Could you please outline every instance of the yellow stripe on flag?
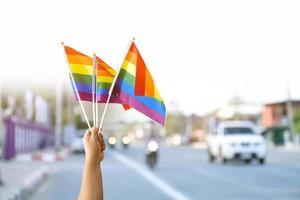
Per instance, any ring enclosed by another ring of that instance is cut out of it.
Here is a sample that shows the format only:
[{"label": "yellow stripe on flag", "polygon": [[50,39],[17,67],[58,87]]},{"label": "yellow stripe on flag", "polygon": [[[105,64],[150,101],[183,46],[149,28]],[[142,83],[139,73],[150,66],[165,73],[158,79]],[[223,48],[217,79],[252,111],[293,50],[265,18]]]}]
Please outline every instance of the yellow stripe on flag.
[{"label": "yellow stripe on flag", "polygon": [[162,99],[157,88],[155,86],[154,93],[154,98],[160,101],[162,101]]},{"label": "yellow stripe on flag", "polygon": [[99,82],[112,83],[113,81],[113,77],[103,76],[98,76],[97,78],[97,82]]},{"label": "yellow stripe on flag", "polygon": [[87,75],[92,75],[93,73],[93,67],[89,65],[72,64],[71,64],[70,65],[70,69],[72,73]]},{"label": "yellow stripe on flag", "polygon": [[122,69],[123,69],[130,73],[131,75],[136,76],[136,65],[135,65],[127,60],[124,60],[123,64],[122,65]]}]

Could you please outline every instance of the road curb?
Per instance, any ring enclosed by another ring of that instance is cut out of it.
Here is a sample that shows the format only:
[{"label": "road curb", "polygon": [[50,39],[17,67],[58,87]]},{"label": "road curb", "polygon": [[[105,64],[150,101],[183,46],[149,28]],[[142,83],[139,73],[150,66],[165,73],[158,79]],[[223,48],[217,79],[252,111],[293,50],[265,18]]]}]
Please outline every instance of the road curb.
[{"label": "road curb", "polygon": [[9,197],[3,200],[24,200],[28,197],[30,193],[34,191],[35,188],[39,185],[47,178],[48,174],[48,169],[46,166],[42,166],[27,177],[25,179],[22,184],[22,186],[14,190],[11,195],[7,196]]},{"label": "road curb", "polygon": [[27,154],[23,154],[17,155],[15,159],[19,161],[40,161],[49,162],[62,161],[66,159],[67,159],[70,154],[70,151],[68,150],[63,150],[65,151],[55,152],[36,152]]}]

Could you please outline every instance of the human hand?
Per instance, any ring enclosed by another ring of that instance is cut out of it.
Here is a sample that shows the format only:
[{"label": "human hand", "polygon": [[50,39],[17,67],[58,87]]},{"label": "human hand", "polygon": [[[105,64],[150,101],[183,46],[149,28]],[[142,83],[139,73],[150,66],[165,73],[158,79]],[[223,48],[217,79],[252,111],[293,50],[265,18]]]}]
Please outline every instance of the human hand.
[{"label": "human hand", "polygon": [[85,133],[83,138],[83,142],[85,151],[86,158],[86,162],[96,164],[98,165],[104,158],[104,155],[105,145],[102,133],[100,132],[99,136],[98,133],[98,128],[93,127],[91,131],[88,129]]}]

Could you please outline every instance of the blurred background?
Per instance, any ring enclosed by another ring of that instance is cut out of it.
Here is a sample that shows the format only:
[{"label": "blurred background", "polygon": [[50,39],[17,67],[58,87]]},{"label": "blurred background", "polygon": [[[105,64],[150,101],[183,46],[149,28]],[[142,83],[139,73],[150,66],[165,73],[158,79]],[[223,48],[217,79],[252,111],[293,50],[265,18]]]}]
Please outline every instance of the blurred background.
[{"label": "blurred background", "polygon": [[[41,200],[76,199],[79,191],[84,160],[84,152],[81,138],[87,127],[79,105],[76,101],[69,81],[67,66],[60,41],[89,55],[95,53],[116,70],[124,59],[127,45],[133,37],[153,77],[167,108],[166,127],[161,126],[133,109],[126,111],[118,104],[109,105],[103,128],[107,148],[102,166],[104,183],[105,199],[176,199],[181,200],[206,199],[300,199],[300,48],[300,3],[296,1],[267,0],[253,1],[232,0],[228,1],[195,1],[191,0],[155,1],[91,1],[19,1],[14,0],[0,2],[0,159],[0,199],[24,199]],[[91,122],[92,108],[90,103],[83,103]],[[100,117],[104,107],[100,105]]]}]

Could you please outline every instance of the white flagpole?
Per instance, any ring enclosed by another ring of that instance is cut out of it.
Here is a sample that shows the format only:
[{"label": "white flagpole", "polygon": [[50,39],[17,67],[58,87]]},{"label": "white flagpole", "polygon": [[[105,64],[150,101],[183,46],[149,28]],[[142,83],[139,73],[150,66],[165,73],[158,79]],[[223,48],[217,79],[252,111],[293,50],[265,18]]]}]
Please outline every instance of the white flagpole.
[{"label": "white flagpole", "polygon": [[96,120],[95,105],[95,55],[94,53],[93,60],[92,76],[92,102],[93,118],[93,127],[97,126],[96,125]]},{"label": "white flagpole", "polygon": [[[106,102],[102,116],[99,127],[98,134],[99,134],[101,129],[102,129],[103,122],[107,111],[108,104],[111,98],[111,97],[115,84],[116,81],[122,66],[124,59],[123,57],[122,63],[121,63],[117,72],[114,78],[109,91],[109,95]],[[125,55],[126,57],[129,48],[131,44],[135,39],[134,37],[129,43],[126,49]]]},{"label": "white flagpole", "polygon": [[99,115],[98,110],[98,85],[97,81],[98,75],[98,64],[96,54],[94,54],[95,64],[96,68],[95,66],[95,97],[96,95],[95,102],[95,107],[96,105],[95,114],[96,114],[95,121],[95,127],[98,127],[98,119]]},{"label": "white flagpole", "polygon": [[[71,81],[72,85],[75,92],[75,94],[79,102],[81,108],[84,115],[85,121],[86,119],[86,124],[87,124],[90,131],[91,131],[91,127],[87,116],[83,105],[77,89],[76,86],[74,79],[74,78],[71,72],[69,63],[67,59],[67,57],[65,52],[64,50],[65,59],[68,66],[68,68],[67,66],[69,74]],[[64,48],[64,42],[61,43]]]}]

